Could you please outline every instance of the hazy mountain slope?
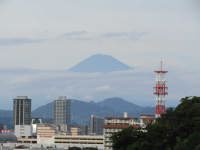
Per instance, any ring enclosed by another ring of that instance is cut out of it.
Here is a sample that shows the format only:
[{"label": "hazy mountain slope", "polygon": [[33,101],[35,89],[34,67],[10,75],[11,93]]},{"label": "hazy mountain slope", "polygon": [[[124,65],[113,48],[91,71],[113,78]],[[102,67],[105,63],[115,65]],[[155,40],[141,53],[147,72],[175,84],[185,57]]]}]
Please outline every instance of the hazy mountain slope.
[{"label": "hazy mountain slope", "polygon": [[130,102],[124,100],[124,99],[116,97],[117,98],[111,98],[105,99],[105,100],[98,103],[100,106],[104,106],[112,109],[115,111],[120,112],[134,112],[135,116],[137,113],[137,116],[140,111],[141,111],[142,107],[134,104]]},{"label": "hazy mountain slope", "polygon": [[9,127],[7,128],[12,128],[13,127],[12,123],[13,117],[12,119],[13,114],[11,110],[0,110],[0,124],[5,124]]},{"label": "hazy mountain slope", "polygon": [[53,102],[51,102],[45,105],[43,105],[39,107],[32,111],[32,115],[33,117],[48,118],[53,118]]},{"label": "hazy mountain slope", "polygon": [[129,66],[112,57],[113,56],[106,55],[96,54],[98,55],[94,55],[82,61],[78,64],[71,68],[70,71],[77,72],[85,72],[89,73],[94,72],[108,72],[119,71],[132,69]]},{"label": "hazy mountain slope", "polygon": [[[123,112],[127,112],[132,116],[138,116],[142,113],[148,113],[153,114],[154,110],[154,108],[150,107],[142,107],[126,101],[120,98],[108,98],[110,99],[105,99],[104,101],[96,103],[94,102],[87,102],[76,100],[71,100],[71,110],[72,122],[81,123],[81,124],[85,124],[87,123],[89,119],[91,114],[92,114],[104,117],[107,116],[122,116],[123,114]],[[36,116],[46,118],[52,118],[53,110],[53,103],[49,103],[46,105],[42,106],[38,108],[33,111],[33,116]]]},{"label": "hazy mountain slope", "polygon": [[[143,113],[152,114],[154,113],[154,108],[152,107],[143,107],[136,105],[121,98],[114,97],[116,98],[109,98],[104,100],[100,102],[87,102],[76,100],[71,100],[71,112],[72,122],[82,124],[87,124],[89,120],[91,114],[97,115],[102,117],[111,116],[122,116],[124,112],[128,112],[129,116],[133,116],[136,117]],[[41,106],[36,109],[32,111],[32,117],[40,117],[46,120],[48,120],[52,121],[53,115],[53,102],[52,102],[45,105]],[[0,123],[5,123],[10,127],[12,127],[12,111],[6,110],[0,110]]]},{"label": "hazy mountain slope", "polygon": [[[71,116],[72,122],[80,123],[84,123],[84,125],[88,121],[91,114],[93,114],[101,116],[106,116],[107,114],[112,115],[116,114],[111,110],[107,109],[106,109],[93,102],[85,102],[77,100],[71,100]],[[53,116],[53,109],[50,108],[53,108],[53,102],[52,102],[35,109],[32,113],[34,117],[39,116],[43,118],[52,118]]]},{"label": "hazy mountain slope", "polygon": [[115,111],[120,113],[121,115],[124,112],[128,112],[129,115],[134,116],[139,116],[139,115],[144,113],[145,115],[145,113],[149,114],[153,114],[154,112],[154,108],[150,107],[143,107],[127,101],[121,98],[115,97],[113,98],[109,98],[102,101],[98,103],[101,106],[107,107]]}]

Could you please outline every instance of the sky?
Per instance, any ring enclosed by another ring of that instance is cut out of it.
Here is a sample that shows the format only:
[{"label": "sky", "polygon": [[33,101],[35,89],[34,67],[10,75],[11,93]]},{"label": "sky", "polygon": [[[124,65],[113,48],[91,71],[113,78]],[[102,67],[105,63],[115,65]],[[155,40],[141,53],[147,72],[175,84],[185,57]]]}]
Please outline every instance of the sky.
[{"label": "sky", "polygon": [[[120,96],[133,102],[143,105],[153,105],[154,101],[151,89],[153,85],[154,75],[152,71],[158,66],[161,59],[165,61],[165,66],[169,71],[169,83],[171,87],[169,98],[169,105],[176,105],[181,97],[189,95],[198,95],[200,92],[200,63],[199,59],[200,53],[199,49],[200,37],[200,2],[196,0],[123,0],[23,0],[0,0],[0,82],[0,98],[2,102],[1,108],[11,108],[12,102],[12,98],[18,95],[30,95],[34,99],[34,107],[38,106],[43,97],[42,105],[60,95],[65,95],[76,98],[88,100],[99,100],[111,96]],[[120,74],[120,80],[118,74],[114,73],[110,75],[83,75],[70,73],[66,73],[65,71],[82,60],[94,54],[98,53],[111,55],[130,66],[135,68],[135,72],[124,72]],[[92,78],[102,78],[101,83],[97,83]],[[121,87],[116,90],[113,85]],[[148,85],[143,81],[147,78]],[[31,70],[27,73],[24,73],[24,70]],[[98,89],[107,91],[99,92]],[[113,77],[113,81],[109,80]],[[83,81],[87,81],[88,85]],[[84,86],[88,88],[81,88]]]}]

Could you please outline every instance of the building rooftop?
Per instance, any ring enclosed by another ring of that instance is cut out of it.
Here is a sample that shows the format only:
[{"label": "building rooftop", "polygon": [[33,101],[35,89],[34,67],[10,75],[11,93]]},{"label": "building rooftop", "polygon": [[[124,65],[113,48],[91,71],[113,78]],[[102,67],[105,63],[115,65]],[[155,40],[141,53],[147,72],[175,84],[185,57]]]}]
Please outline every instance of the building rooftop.
[{"label": "building rooftop", "polygon": [[137,119],[139,118],[131,117],[126,117],[128,118],[122,117],[107,117],[104,119],[111,120],[115,119],[124,120],[132,120]]},{"label": "building rooftop", "polygon": [[28,96],[18,96],[14,99],[29,99]]},{"label": "building rooftop", "polygon": [[107,124],[109,125],[104,125],[104,128],[107,129],[125,129],[129,127],[132,127],[138,129],[136,128],[140,128],[140,126],[139,125],[135,125],[123,124]]}]

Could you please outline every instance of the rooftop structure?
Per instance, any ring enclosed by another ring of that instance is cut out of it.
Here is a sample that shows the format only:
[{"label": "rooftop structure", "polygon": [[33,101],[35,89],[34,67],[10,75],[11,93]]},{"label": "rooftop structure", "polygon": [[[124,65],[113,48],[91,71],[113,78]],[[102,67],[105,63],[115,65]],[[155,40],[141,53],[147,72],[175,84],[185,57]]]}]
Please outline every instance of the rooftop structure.
[{"label": "rooftop structure", "polygon": [[37,132],[37,126],[40,124],[42,124],[42,119],[40,118],[32,118],[31,124],[32,128],[32,135],[35,136],[36,136]]}]

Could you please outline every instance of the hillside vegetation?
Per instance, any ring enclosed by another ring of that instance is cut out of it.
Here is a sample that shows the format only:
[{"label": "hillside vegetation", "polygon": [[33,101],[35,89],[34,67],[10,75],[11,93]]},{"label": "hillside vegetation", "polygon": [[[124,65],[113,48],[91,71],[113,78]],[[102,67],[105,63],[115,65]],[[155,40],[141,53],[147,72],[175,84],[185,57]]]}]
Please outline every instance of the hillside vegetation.
[{"label": "hillside vegetation", "polygon": [[200,150],[200,97],[187,97],[182,99],[180,104],[174,109],[168,109],[166,113],[159,119],[153,124],[147,127],[147,132],[143,132],[130,128],[124,130],[120,132],[115,134],[112,136],[113,144],[113,149],[116,150]]}]

